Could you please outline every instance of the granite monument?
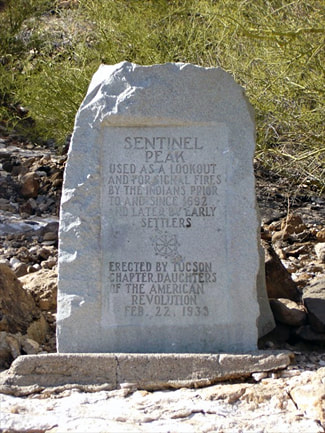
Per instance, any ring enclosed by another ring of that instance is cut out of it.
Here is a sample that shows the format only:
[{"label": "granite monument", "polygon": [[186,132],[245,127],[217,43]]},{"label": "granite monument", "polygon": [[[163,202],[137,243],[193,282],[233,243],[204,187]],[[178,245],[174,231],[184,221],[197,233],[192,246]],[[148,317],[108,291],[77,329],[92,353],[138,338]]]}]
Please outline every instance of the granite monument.
[{"label": "granite monument", "polygon": [[255,128],[253,111],[241,88],[228,73],[219,68],[204,68],[188,64],[172,64],[144,66],[124,62],[113,66],[104,65],[96,72],[77,115],[65,173],[60,220],[58,315],[57,320],[58,352],[202,353],[243,352],[256,350],[258,337],[273,329],[273,321],[266,295],[263,270],[264,262],[260,252],[259,235],[260,228],[254,188],[253,159],[255,144]]}]

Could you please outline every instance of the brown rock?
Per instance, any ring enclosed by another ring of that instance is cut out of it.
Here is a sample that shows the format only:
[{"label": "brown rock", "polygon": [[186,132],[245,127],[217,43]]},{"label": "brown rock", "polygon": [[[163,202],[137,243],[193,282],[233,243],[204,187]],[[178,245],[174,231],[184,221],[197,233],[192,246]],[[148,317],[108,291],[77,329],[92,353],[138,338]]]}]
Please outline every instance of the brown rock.
[{"label": "brown rock", "polygon": [[33,340],[29,336],[25,335],[21,335],[21,333],[13,334],[2,331],[0,334],[0,367],[4,367],[6,368],[10,366],[11,362],[22,354],[35,354],[40,352],[40,347],[38,342]]},{"label": "brown rock", "polygon": [[303,297],[303,301],[308,313],[308,319],[310,324],[313,329],[317,332],[325,333],[325,277],[317,278],[313,280],[306,287],[304,291]]},{"label": "brown rock", "polygon": [[310,325],[306,325],[301,327],[296,331],[296,335],[304,340],[315,343],[325,343],[325,333],[319,333],[314,331]]},{"label": "brown rock", "polygon": [[282,230],[288,235],[297,234],[302,233],[305,229],[306,231],[306,226],[300,216],[295,214],[288,214],[288,216],[282,220],[281,226],[281,230]]},{"label": "brown rock", "polygon": [[6,339],[12,358],[15,359],[19,356],[20,356],[21,352],[20,351],[21,347],[19,339],[20,335],[19,334],[15,335],[7,334],[6,337]]},{"label": "brown rock", "polygon": [[28,273],[28,267],[26,263],[19,263],[14,269],[15,275],[18,277],[20,277]]},{"label": "brown rock", "polygon": [[3,264],[0,264],[0,331],[5,331],[13,333],[21,332],[25,333],[28,327],[33,320],[39,317],[39,312],[33,299],[32,295],[25,290],[13,271],[7,266]]},{"label": "brown rock", "polygon": [[8,342],[6,338],[7,337],[7,333],[1,330],[0,335],[0,366],[1,368],[5,368],[9,367],[13,359],[10,348],[8,344]]},{"label": "brown rock", "polygon": [[299,305],[295,302],[291,300],[283,298],[277,299],[271,299],[270,304],[272,311],[276,320],[284,324],[292,326],[299,326],[303,325],[306,321],[307,316],[303,306]]},{"label": "brown rock", "polygon": [[49,326],[43,315],[41,315],[39,319],[36,321],[32,322],[27,331],[27,336],[35,341],[40,344],[43,344],[49,331]]},{"label": "brown rock", "polygon": [[50,269],[54,268],[57,264],[57,259],[55,257],[51,257],[51,255],[47,260],[42,262],[42,268]]},{"label": "brown rock", "polygon": [[62,170],[58,170],[58,171],[52,174],[50,178],[50,180],[52,184],[54,187],[61,186],[62,184],[63,179],[63,175]]},{"label": "brown rock", "polygon": [[272,236],[272,242],[274,243],[278,241],[286,240],[292,236],[296,236],[305,232],[301,239],[309,238],[308,237],[310,233],[306,230],[306,226],[302,219],[299,215],[292,214],[288,214],[286,218],[281,221],[280,231],[276,231]]},{"label": "brown rock", "polygon": [[316,237],[319,242],[325,242],[325,228],[322,229],[316,233]]},{"label": "brown rock", "polygon": [[269,333],[258,340],[258,348],[263,350],[266,349],[273,349],[278,348],[283,346],[283,343],[287,342],[290,338],[291,334],[290,329],[291,329],[288,325],[280,324],[282,323],[277,323],[275,328],[270,332]]},{"label": "brown rock", "polygon": [[289,235],[283,230],[282,230],[275,232],[272,236],[272,243],[276,243],[274,242],[285,240],[289,238]]},{"label": "brown rock", "polygon": [[22,282],[25,289],[33,294],[36,302],[42,310],[56,312],[57,284],[57,272],[53,270],[47,269],[42,269],[38,271],[21,277],[20,281]]},{"label": "brown rock", "polygon": [[309,383],[298,386],[290,390],[290,396],[300,410],[304,411],[308,417],[316,419],[323,423],[325,422],[325,389],[324,382],[325,372],[325,368],[320,368],[317,372],[317,374],[313,376]]},{"label": "brown rock", "polygon": [[297,274],[295,280],[295,281],[298,286],[299,284],[299,287],[304,287],[308,284],[311,279],[312,278],[310,273],[308,272],[304,272],[300,274]]},{"label": "brown rock", "polygon": [[262,244],[264,248],[265,252],[265,262],[266,284],[267,292],[269,298],[283,298],[290,299],[296,301],[300,298],[299,292],[296,285],[292,279],[290,274],[283,265],[273,248],[268,242],[262,240]]},{"label": "brown rock", "polygon": [[34,340],[25,336],[21,338],[21,349],[28,355],[36,354],[40,351],[40,347],[38,343]]},{"label": "brown rock", "polygon": [[21,262],[28,263],[30,259],[30,254],[29,250],[25,247],[20,247],[22,248],[19,248],[16,255],[17,257]]},{"label": "brown rock", "polygon": [[28,173],[23,176],[22,177],[20,181],[21,183],[21,194],[26,198],[33,198],[37,197],[39,189],[40,184],[39,181],[39,177],[37,174],[33,173]]},{"label": "brown rock", "polygon": [[53,253],[53,249],[48,248],[44,247],[42,247],[37,253],[39,257],[43,260],[47,260]]},{"label": "brown rock", "polygon": [[19,206],[19,213],[22,217],[26,217],[30,216],[33,212],[33,210],[29,202],[25,202]]}]

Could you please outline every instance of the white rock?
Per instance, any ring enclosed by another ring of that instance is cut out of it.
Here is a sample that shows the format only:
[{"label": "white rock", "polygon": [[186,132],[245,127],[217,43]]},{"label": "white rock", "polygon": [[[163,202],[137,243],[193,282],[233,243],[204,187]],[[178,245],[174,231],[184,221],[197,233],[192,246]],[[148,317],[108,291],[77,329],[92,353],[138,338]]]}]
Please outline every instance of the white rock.
[{"label": "white rock", "polygon": [[10,266],[13,268],[15,268],[21,264],[21,261],[16,258],[17,257],[12,257],[10,260]]},{"label": "white rock", "polygon": [[325,263],[325,242],[320,242],[315,245],[315,251],[318,258],[322,263]]},{"label": "white rock", "polygon": [[253,379],[257,382],[259,382],[263,379],[267,377],[269,375],[265,372],[260,372],[262,373],[253,373],[252,375]]}]

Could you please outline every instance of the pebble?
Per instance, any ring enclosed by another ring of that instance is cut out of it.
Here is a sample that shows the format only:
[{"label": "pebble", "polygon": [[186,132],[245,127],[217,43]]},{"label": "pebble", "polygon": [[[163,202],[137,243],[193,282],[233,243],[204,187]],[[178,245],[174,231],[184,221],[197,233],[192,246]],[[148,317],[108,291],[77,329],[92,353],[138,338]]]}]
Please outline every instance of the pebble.
[{"label": "pebble", "polygon": [[253,373],[252,375],[253,379],[257,382],[259,382],[263,379],[269,376],[268,375],[266,372],[261,372],[259,373]]},{"label": "pebble", "polygon": [[325,228],[322,229],[316,233],[316,237],[318,241],[323,242],[325,242]]},{"label": "pebble", "polygon": [[315,245],[315,251],[318,259],[321,263],[325,263],[325,242],[320,242]]},{"label": "pebble", "polygon": [[46,241],[54,241],[58,239],[58,235],[57,232],[46,232],[43,237],[43,240]]}]

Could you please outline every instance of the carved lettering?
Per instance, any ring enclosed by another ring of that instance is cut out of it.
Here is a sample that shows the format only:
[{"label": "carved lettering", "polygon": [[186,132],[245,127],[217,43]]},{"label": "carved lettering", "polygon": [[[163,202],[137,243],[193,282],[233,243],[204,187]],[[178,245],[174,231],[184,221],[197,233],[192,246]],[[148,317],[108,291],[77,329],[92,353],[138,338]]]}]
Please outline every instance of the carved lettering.
[{"label": "carved lettering", "polygon": [[[107,208],[117,224],[121,224],[121,229],[113,234],[117,250],[124,248],[126,260],[110,260],[105,271],[107,290],[111,303],[116,296],[123,304],[122,314],[132,320],[151,318],[161,321],[168,321],[175,316],[187,320],[205,318],[210,314],[206,298],[212,290],[218,290],[218,274],[211,262],[193,258],[196,254],[195,245],[192,252],[184,250],[181,243],[182,233],[191,236],[212,220],[216,231],[219,216],[223,211],[219,203],[223,193],[224,175],[214,156],[209,153],[203,139],[196,135],[171,135],[157,134],[152,136],[143,134],[134,135],[130,134],[123,137],[117,136],[119,141],[111,144],[113,150],[118,149],[117,157],[109,162],[102,199],[103,206]],[[145,261],[128,260],[128,234],[138,232],[143,236],[142,251],[148,251]],[[148,257],[156,257],[153,262]],[[202,247],[196,251],[199,255]],[[190,253],[191,259],[185,258]],[[124,231],[124,225],[129,228]]]}]

